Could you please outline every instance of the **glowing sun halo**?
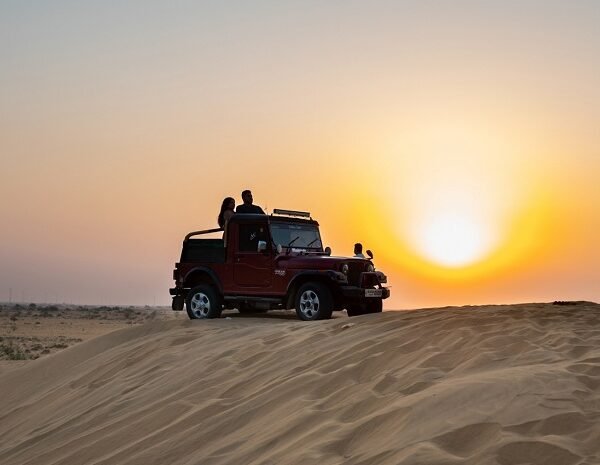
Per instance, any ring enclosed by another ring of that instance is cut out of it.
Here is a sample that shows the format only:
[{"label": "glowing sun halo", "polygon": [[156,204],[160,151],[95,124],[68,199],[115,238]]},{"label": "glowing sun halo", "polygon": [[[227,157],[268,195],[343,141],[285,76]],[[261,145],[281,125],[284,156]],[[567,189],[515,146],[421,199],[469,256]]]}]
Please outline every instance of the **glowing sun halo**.
[{"label": "glowing sun halo", "polygon": [[420,253],[428,259],[443,266],[450,267],[459,267],[471,264],[479,260],[488,252],[490,239],[485,227],[474,219],[460,214],[445,213],[431,218],[419,226],[420,233],[417,239],[417,246]]},{"label": "glowing sun halo", "polygon": [[451,123],[446,124],[431,122],[418,126],[402,140],[395,154],[394,163],[398,169],[390,170],[390,197],[398,211],[398,234],[412,254],[436,266],[455,269],[470,267],[492,257],[506,237],[507,229],[523,200],[526,190],[523,184],[519,152],[508,143],[505,137],[497,136],[486,127],[477,124]]}]

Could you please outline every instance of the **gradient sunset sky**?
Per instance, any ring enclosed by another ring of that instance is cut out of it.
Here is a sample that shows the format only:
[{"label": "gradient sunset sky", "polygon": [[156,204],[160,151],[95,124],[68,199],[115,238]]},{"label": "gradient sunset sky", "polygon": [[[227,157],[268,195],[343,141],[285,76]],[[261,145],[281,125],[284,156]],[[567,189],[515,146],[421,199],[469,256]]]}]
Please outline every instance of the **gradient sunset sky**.
[{"label": "gradient sunset sky", "polygon": [[376,266],[387,273],[393,292],[386,309],[469,304],[564,300],[600,300],[600,1],[347,1],[180,2],[8,1],[0,2],[0,301],[67,302],[89,304],[168,304],[172,270],[186,232],[215,226],[221,199],[251,188],[256,203],[266,208],[309,210],[320,223],[323,240],[338,255],[350,254],[356,240],[374,251]]}]

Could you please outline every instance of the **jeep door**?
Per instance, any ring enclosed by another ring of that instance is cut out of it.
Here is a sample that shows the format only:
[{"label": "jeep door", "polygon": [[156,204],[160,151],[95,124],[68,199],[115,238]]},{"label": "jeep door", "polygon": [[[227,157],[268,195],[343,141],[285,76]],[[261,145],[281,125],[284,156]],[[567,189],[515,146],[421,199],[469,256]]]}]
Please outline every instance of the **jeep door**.
[{"label": "jeep door", "polygon": [[[273,253],[270,240],[267,223],[248,223],[240,222],[238,226],[238,239],[234,256],[234,281],[237,286],[252,289],[263,289],[268,287],[272,284],[273,266]],[[258,245],[260,241],[265,241],[267,245],[266,251],[258,252]]]}]

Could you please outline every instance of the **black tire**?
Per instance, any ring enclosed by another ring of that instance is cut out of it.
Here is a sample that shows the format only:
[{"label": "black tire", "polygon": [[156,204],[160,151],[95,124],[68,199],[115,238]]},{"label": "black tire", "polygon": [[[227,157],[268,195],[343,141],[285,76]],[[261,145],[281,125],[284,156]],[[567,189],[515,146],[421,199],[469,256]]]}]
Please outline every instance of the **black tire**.
[{"label": "black tire", "polygon": [[366,313],[366,307],[360,304],[352,304],[347,307],[347,315],[350,317],[361,315]]},{"label": "black tire", "polygon": [[203,319],[218,318],[221,316],[222,308],[222,301],[220,296],[213,286],[206,284],[201,284],[191,289],[188,293],[186,299],[186,307],[187,313],[190,319]]},{"label": "black tire", "polygon": [[363,304],[353,304],[349,305],[347,309],[347,313],[349,317],[357,316],[366,314],[381,313],[382,311],[382,299],[376,299],[374,300],[370,300]]},{"label": "black tire", "polygon": [[372,301],[369,301],[366,305],[367,309],[367,313],[371,314],[376,313],[381,313],[383,308],[382,301],[381,299],[376,299]]},{"label": "black tire", "polygon": [[173,297],[172,304],[172,310],[176,311],[180,311],[184,309],[185,300],[183,296],[179,295]]},{"label": "black tire", "polygon": [[295,298],[295,307],[297,315],[301,320],[308,321],[327,319],[331,318],[334,306],[334,302],[331,292],[327,286],[321,283],[315,282],[309,282],[304,284],[299,288]]}]

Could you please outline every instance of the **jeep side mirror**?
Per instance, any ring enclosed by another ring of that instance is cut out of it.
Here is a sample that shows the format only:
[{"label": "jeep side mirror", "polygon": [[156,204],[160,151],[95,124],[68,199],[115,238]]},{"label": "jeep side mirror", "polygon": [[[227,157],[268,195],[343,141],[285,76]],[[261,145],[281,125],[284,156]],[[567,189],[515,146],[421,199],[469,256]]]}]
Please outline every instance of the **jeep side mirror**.
[{"label": "jeep side mirror", "polygon": [[267,242],[265,241],[258,241],[257,251],[260,253],[261,252],[265,252],[267,249]]},{"label": "jeep side mirror", "polygon": [[366,253],[368,257],[372,260],[374,256],[373,255],[372,251],[371,250],[367,250]]},{"label": "jeep side mirror", "polygon": [[326,255],[330,256],[332,252],[331,248],[328,246],[326,247],[325,247],[324,251]]}]

